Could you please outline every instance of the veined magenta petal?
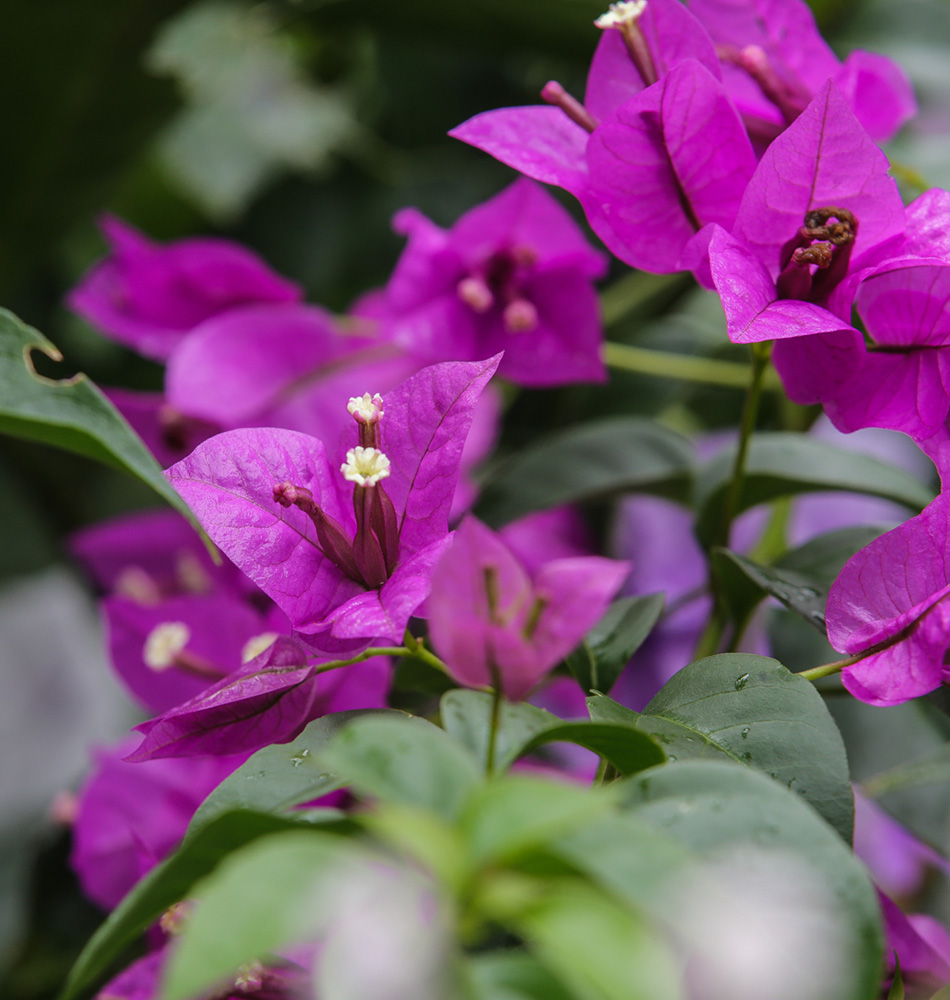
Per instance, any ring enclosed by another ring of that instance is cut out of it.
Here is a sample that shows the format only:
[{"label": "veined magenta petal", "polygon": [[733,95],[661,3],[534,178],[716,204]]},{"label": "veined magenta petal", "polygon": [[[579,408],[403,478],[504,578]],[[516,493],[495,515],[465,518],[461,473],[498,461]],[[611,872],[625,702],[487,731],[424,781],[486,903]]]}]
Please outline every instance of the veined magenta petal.
[{"label": "veined magenta petal", "polygon": [[905,221],[905,251],[909,254],[925,257],[934,257],[950,264],[950,193],[941,189],[930,189],[916,199],[906,208]]},{"label": "veined magenta petal", "polygon": [[852,328],[829,333],[779,340],[773,350],[772,359],[790,399],[802,405],[808,405],[833,399],[848,383],[863,363],[865,352],[862,335]]},{"label": "veined magenta petal", "polygon": [[444,537],[448,530],[448,514],[455,490],[462,451],[478,399],[497,367],[501,356],[496,356],[484,362],[449,362],[425,368],[384,397],[385,416],[381,425],[382,447],[392,462],[391,475],[386,481],[386,488],[400,518],[400,542],[403,554],[411,554]]},{"label": "veined magenta petal", "polygon": [[285,612],[292,623],[318,620],[364,588],[347,578],[317,547],[315,529],[310,518],[296,507],[284,508],[273,501],[273,485],[287,481],[309,490],[325,513],[352,531],[355,525],[351,505],[341,496],[344,482],[338,468],[330,466],[322,442],[298,432],[269,428],[228,431],[203,443],[186,459],[169,469],[166,475],[197,516],[214,542]]},{"label": "veined magenta petal", "polygon": [[590,185],[581,200],[593,228],[615,254],[629,264],[658,274],[681,269],[684,249],[700,227],[713,221],[731,227],[743,191],[754,169],[752,148],[739,118],[718,81],[699,64],[691,60],[676,66],[665,78],[624,104],[592,134],[588,147]]},{"label": "veined magenta petal", "polygon": [[559,186],[577,196],[585,188],[588,177],[585,156],[588,134],[581,126],[570,120],[560,108],[549,106],[526,106],[485,111],[449,131],[449,135],[483,150],[502,162],[535,180]]},{"label": "veined magenta petal", "polygon": [[[643,34],[659,78],[687,59],[697,60],[717,79],[721,79],[721,69],[713,44],[704,28],[679,0],[650,0],[636,21]],[[585,106],[597,120],[606,120],[622,103],[648,86],[637,69],[618,30],[604,30],[590,66],[585,95]]]},{"label": "veined magenta petal", "polygon": [[161,757],[195,756],[254,751],[272,743],[286,742],[294,738],[312,717],[318,690],[318,681],[312,666],[307,663],[308,651],[298,642],[282,635],[270,647],[231,676],[210,687],[199,695],[156,718],[136,727],[143,735],[142,743],[126,760],[141,761]]},{"label": "veined magenta petal", "polygon": [[858,220],[855,254],[904,230],[904,209],[895,183],[888,173],[889,162],[861,126],[838,89],[829,80],[801,114],[768,148],[744,194],[733,231],[753,248],[774,277],[781,271],[780,253],[784,244],[797,233],[807,211],[828,206],[849,209]]},{"label": "veined magenta petal", "polygon": [[876,539],[847,562],[830,590],[827,611],[829,641],[838,651],[853,654],[891,637],[915,620],[950,592],[950,525],[948,521],[950,494],[941,493],[923,512]]}]

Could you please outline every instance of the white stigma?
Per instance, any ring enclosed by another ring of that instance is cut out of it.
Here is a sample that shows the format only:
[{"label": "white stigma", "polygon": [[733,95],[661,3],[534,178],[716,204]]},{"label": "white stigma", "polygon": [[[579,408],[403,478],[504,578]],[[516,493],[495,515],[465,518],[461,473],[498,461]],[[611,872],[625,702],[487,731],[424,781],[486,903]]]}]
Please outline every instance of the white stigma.
[{"label": "white stigma", "polygon": [[143,648],[143,660],[150,669],[157,671],[162,671],[172,666],[177,655],[183,651],[191,636],[190,628],[183,622],[165,622],[157,626],[149,633]]},{"label": "white stigma", "polygon": [[242,650],[242,663],[246,663],[257,657],[272,645],[278,636],[278,633],[272,632],[268,632],[253,637],[247,641]]},{"label": "white stigma", "polygon": [[597,28],[607,29],[621,26],[625,23],[636,21],[640,17],[647,6],[647,0],[626,0],[626,2],[620,2],[610,3],[608,11],[596,19],[594,23]]},{"label": "white stigma", "polygon": [[390,475],[390,461],[383,452],[375,448],[358,446],[346,452],[347,461],[341,465],[341,470],[345,478],[362,486],[374,486],[382,479]]},{"label": "white stigma", "polygon": [[367,424],[377,422],[384,415],[382,397],[377,393],[372,396],[367,392],[361,397],[350,397],[347,407],[349,413],[359,422]]}]

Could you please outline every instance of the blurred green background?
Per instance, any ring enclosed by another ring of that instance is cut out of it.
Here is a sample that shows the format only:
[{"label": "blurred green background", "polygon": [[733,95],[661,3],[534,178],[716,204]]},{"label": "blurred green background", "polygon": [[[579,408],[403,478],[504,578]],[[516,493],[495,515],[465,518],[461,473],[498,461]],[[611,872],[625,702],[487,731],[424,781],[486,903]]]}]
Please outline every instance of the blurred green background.
[{"label": "blurred green background", "polygon": [[[218,233],[254,246],[276,269],[305,285],[310,299],[340,312],[359,294],[385,281],[401,247],[388,225],[394,210],[413,204],[444,226],[513,179],[512,172],[444,133],[473,114],[498,106],[535,103],[542,84],[553,77],[580,95],[597,34],[591,22],[603,9],[599,0],[401,0],[277,0],[255,3],[232,0],[6,0],[0,12],[0,103],[4,151],[0,159],[0,302],[43,331],[64,351],[63,375],[81,368],[100,384],[158,389],[162,370],[102,337],[64,309],[63,296],[105,249],[95,225],[96,215],[111,210],[162,241],[197,233]],[[51,998],[68,965],[101,916],[80,900],[64,866],[65,839],[32,820],[14,828],[0,823],[0,859],[0,959],[0,996],[10,1000]],[[0,438],[0,505],[4,518],[0,584],[8,586],[63,559],[63,538],[81,524],[154,501],[136,483],[72,456],[31,444]],[[815,0],[816,15],[839,55],[859,46],[897,57],[914,79],[923,112],[889,150],[897,161],[933,185],[950,187],[950,96],[946,85],[950,35],[950,2],[940,0]],[[584,388],[525,394],[517,401],[505,434],[515,443],[549,427],[553,401],[560,421],[612,407],[647,413],[678,412],[684,425],[715,426],[734,420],[740,399],[732,392],[624,375],[612,403]],[[613,338],[671,349],[727,354],[716,303],[694,295],[682,280],[646,278],[634,289],[641,305],[610,331]],[[614,279],[627,271],[615,263]]]}]

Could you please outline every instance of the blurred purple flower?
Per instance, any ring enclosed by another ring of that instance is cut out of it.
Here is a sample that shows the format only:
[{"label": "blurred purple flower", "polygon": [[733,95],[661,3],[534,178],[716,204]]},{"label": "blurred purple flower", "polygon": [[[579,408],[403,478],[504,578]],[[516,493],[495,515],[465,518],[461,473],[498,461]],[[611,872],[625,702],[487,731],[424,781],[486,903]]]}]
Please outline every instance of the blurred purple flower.
[{"label": "blurred purple flower", "polygon": [[602,337],[598,301],[591,282],[606,272],[606,259],[589,245],[567,212],[537,185],[521,179],[490,200],[466,213],[446,232],[412,208],[397,213],[393,228],[408,236],[408,243],[383,294],[373,298],[371,311],[391,338],[406,352],[425,361],[472,360],[505,351],[498,372],[521,385],[553,385],[577,381],[603,381],[606,375],[599,355]]},{"label": "blurred purple flower", "polygon": [[753,0],[737,3],[732,0],[687,0],[689,9],[708,31],[720,56],[724,83],[752,135],[762,147],[793,122],[829,78],[842,91],[856,117],[876,142],[885,142],[918,111],[912,89],[905,72],[889,58],[859,50],[853,52],[843,65],[820,35],[809,7],[801,0]]},{"label": "blurred purple flower", "polygon": [[192,238],[161,246],[116,217],[106,216],[99,223],[112,249],[111,255],[96,265],[69,296],[69,306],[115,339],[156,360],[166,359],[184,334],[208,318],[251,303],[297,302],[302,296],[299,287],[276,274],[253,252],[235,243],[217,238]]},{"label": "blurred purple flower", "polygon": [[113,908],[146,872],[167,856],[181,839],[192,817],[204,798],[246,758],[235,755],[133,764],[124,759],[134,745],[134,737],[127,737],[119,746],[97,752],[94,769],[78,793],[78,810],[73,827],[71,864],[86,895],[107,910]]},{"label": "blurred purple flower", "polygon": [[544,563],[532,578],[496,533],[471,516],[458,528],[451,546],[433,570],[432,591],[427,604],[431,640],[454,678],[465,686],[499,685],[507,698],[521,700],[550,669],[569,653],[604,613],[630,568],[627,564],[594,556],[557,559]]}]

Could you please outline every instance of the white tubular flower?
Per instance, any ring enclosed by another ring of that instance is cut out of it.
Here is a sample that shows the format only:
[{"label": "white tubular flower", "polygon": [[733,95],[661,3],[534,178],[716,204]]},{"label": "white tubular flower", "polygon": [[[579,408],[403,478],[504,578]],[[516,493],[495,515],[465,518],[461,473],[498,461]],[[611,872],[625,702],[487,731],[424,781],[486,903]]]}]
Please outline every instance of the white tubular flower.
[{"label": "white tubular flower", "polygon": [[178,654],[182,652],[191,637],[190,629],[183,621],[161,623],[150,632],[143,647],[143,660],[150,669],[157,671],[162,671],[172,666]]},{"label": "white tubular flower", "polygon": [[349,413],[360,423],[376,423],[384,415],[382,398],[378,393],[371,396],[367,391],[363,396],[350,398],[347,407]]},{"label": "white tubular flower", "polygon": [[346,453],[347,461],[340,467],[345,478],[362,486],[374,486],[382,479],[390,475],[390,460],[380,449],[357,446]]},{"label": "white tubular flower", "polygon": [[625,0],[625,2],[610,3],[608,11],[595,20],[594,25],[601,29],[620,27],[625,23],[636,21],[647,7],[647,0]]}]

